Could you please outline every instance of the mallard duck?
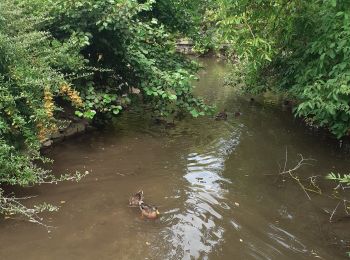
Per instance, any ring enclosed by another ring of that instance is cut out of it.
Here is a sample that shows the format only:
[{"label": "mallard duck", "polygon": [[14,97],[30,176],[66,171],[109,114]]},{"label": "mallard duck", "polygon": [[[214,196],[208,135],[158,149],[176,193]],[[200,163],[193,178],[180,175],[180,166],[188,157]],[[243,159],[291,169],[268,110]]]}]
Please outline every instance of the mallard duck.
[{"label": "mallard duck", "polygon": [[142,203],[144,198],[143,191],[144,190],[140,190],[140,191],[133,195],[129,198],[129,206],[139,206],[141,202]]},{"label": "mallard duck", "polygon": [[156,219],[160,214],[157,207],[145,204],[146,203],[142,203],[144,202],[140,203],[140,208],[142,215],[143,216],[149,219]]},{"label": "mallard duck", "polygon": [[227,116],[226,109],[224,109],[224,110],[220,112],[216,115],[215,120],[219,121],[220,120],[227,120]]}]

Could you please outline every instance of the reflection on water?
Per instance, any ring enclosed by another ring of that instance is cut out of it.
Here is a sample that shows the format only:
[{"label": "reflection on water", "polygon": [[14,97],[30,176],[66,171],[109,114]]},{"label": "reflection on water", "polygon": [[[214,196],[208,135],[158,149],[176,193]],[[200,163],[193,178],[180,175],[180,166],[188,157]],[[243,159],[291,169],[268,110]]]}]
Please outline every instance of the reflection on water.
[{"label": "reflection on water", "polygon": [[216,219],[222,219],[223,217],[217,209],[226,210],[230,210],[230,206],[226,203],[225,194],[229,191],[223,187],[223,183],[232,183],[229,179],[222,177],[222,173],[224,169],[226,157],[235,149],[239,142],[239,136],[232,130],[232,135],[227,139],[221,138],[213,145],[206,146],[201,148],[202,153],[189,153],[186,157],[187,164],[185,178],[188,182],[186,189],[186,199],[184,203],[184,211],[176,214],[173,218],[172,226],[167,228],[166,235],[167,239],[171,242],[173,249],[167,257],[174,259],[177,257],[185,259],[198,258],[204,258],[222,242],[225,228],[217,223]]},{"label": "reflection on water", "polygon": [[[319,197],[322,208],[312,201],[307,200],[297,184],[289,182],[280,182],[270,175],[278,172],[278,165],[284,158],[284,151],[287,146],[290,156],[290,164],[294,162],[293,154],[302,153],[306,157],[317,158],[317,164],[301,173],[308,175],[325,174],[336,165],[340,170],[348,167],[345,159],[331,149],[331,144],[320,142],[318,138],[311,136],[295,123],[289,114],[261,103],[250,103],[248,98],[234,96],[232,88],[222,86],[223,75],[226,70],[224,64],[209,59],[204,61],[207,69],[201,72],[197,92],[228,111],[228,121],[216,121],[211,118],[189,119],[177,123],[175,128],[167,129],[153,123],[148,115],[135,111],[131,111],[118,118],[114,126],[103,131],[75,138],[54,147],[49,154],[55,160],[54,171],[58,173],[78,169],[88,170],[92,173],[79,183],[68,183],[52,186],[42,186],[22,191],[26,195],[41,195],[28,202],[37,204],[40,200],[58,204],[64,201],[59,212],[45,216],[56,228],[50,233],[40,227],[21,221],[0,220],[0,259],[183,259],[332,259],[342,259],[341,250],[334,248],[334,224],[350,239],[345,222],[330,224],[323,208],[333,211],[334,202]],[[144,189],[146,202],[157,205],[162,213],[160,219],[153,221],[142,220],[138,209],[127,207],[129,194]],[[236,111],[244,112],[241,117],[234,117]]]}]

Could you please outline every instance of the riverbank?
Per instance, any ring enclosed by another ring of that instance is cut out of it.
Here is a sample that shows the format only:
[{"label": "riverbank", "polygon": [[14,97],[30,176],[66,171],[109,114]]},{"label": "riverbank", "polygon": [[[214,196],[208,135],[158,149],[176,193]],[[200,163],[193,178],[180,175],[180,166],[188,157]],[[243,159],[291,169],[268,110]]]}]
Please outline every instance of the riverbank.
[{"label": "riverbank", "polygon": [[[270,258],[283,259],[313,259],[317,256],[326,259],[343,259],[350,239],[346,221],[338,210],[332,223],[329,218],[336,205],[332,199],[315,195],[310,202],[296,182],[278,177],[280,165],[284,166],[286,146],[288,150],[288,168],[294,167],[298,153],[316,160],[310,165],[301,168],[298,174],[306,178],[316,175],[324,176],[331,170],[341,171],[348,168],[347,156],[337,152],[332,143],[311,134],[293,118],[290,112],[277,109],[275,105],[262,102],[251,103],[250,98],[236,95],[231,87],[224,86],[223,77],[228,69],[224,62],[209,58],[200,60],[206,69],[199,72],[200,80],[196,83],[196,94],[206,97],[209,102],[217,104],[219,109],[227,108],[228,121],[216,121],[209,117],[194,119],[187,118],[178,122],[175,128],[167,128],[154,123],[148,113],[142,110],[132,109],[115,120],[113,124],[101,130],[70,138],[48,150],[47,156],[55,161],[52,169],[54,173],[89,170],[90,174],[78,183],[67,182],[52,186],[44,185],[22,190],[20,196],[41,195],[27,200],[27,205],[38,204],[41,200],[61,206],[59,212],[43,215],[49,224],[58,227],[49,232],[37,225],[14,219],[0,220],[0,258],[10,259],[64,258],[74,257],[86,259],[107,258],[130,259],[173,259],[177,258],[240,259]],[[138,209],[127,207],[129,195],[142,188],[150,201],[158,206],[162,216],[156,221],[146,221],[140,218]],[[240,111],[243,115],[234,117],[236,111]]]}]

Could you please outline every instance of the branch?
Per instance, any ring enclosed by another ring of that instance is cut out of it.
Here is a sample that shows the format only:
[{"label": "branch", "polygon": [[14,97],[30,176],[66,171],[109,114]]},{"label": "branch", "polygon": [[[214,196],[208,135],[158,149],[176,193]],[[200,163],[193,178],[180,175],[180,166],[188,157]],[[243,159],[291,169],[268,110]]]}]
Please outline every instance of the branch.
[{"label": "branch", "polygon": [[[309,200],[312,200],[308,192],[313,192],[325,196],[329,198],[339,200],[336,206],[332,212],[326,212],[330,214],[329,221],[332,222],[334,216],[338,209],[341,204],[343,204],[346,215],[350,215],[349,207],[350,201],[344,198],[340,197],[338,192],[334,193],[331,195],[327,194],[323,194],[320,188],[316,183],[317,177],[323,177],[318,175],[311,176],[306,179],[310,179],[310,184],[309,188],[304,186],[300,179],[295,172],[303,166],[306,165],[313,165],[309,162],[317,160],[310,158],[304,158],[303,155],[299,154],[298,155],[300,158],[296,165],[292,169],[287,169],[288,161],[288,152],[286,148],[284,166],[283,170],[278,175],[282,176],[286,175],[290,177],[297,182],[304,192]],[[337,187],[337,189],[344,187],[341,184],[341,183]],[[282,165],[279,165],[280,170]]]},{"label": "branch", "polygon": [[43,226],[48,229],[53,227],[43,223],[43,218],[39,217],[39,215],[38,214],[46,210],[51,211],[57,211],[58,209],[59,208],[46,203],[33,207],[35,208],[29,208],[22,204],[20,201],[35,197],[36,196],[22,197],[19,198],[15,197],[5,197],[3,196],[3,192],[0,188],[0,213],[6,214],[5,215],[5,219],[9,215],[21,214],[22,215],[29,221],[40,225]]},{"label": "branch", "polygon": [[332,222],[332,219],[337,209],[340,204],[340,200],[337,205],[332,212],[331,217],[330,215],[329,221]]},{"label": "branch", "polygon": [[300,159],[296,166],[295,166],[291,169],[286,170],[287,161],[288,157],[287,159],[288,152],[287,154],[287,148],[286,151],[286,156],[285,163],[285,167],[283,171],[279,173],[280,175],[293,173],[294,172],[304,165],[312,165],[312,164],[307,162],[312,161],[316,161],[315,159],[311,158],[307,158],[305,159],[302,154],[298,154],[300,158]]},{"label": "branch", "polygon": [[[302,154],[298,154],[300,158],[300,159],[296,165],[292,168],[291,169],[287,169],[288,157],[288,152],[286,147],[285,157],[285,160],[284,167],[283,171],[278,174],[283,175],[288,175],[297,182],[304,192],[309,200],[311,200],[311,198],[309,194],[308,195],[308,191],[313,192],[320,193],[320,192],[319,188],[317,191],[305,187],[301,182],[298,176],[293,173],[298,170],[301,167],[305,165],[313,165],[308,161],[315,161],[315,159],[309,158],[304,158]],[[314,180],[312,178],[311,180],[313,185],[315,186]]]}]

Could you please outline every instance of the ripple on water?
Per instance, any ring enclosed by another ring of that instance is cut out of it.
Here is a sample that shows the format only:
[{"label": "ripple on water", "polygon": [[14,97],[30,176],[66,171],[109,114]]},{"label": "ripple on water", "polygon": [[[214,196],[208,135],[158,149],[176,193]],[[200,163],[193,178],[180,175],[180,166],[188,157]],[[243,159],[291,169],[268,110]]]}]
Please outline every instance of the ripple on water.
[{"label": "ripple on water", "polygon": [[269,226],[271,230],[272,231],[268,232],[268,236],[279,244],[287,249],[297,253],[307,253],[308,251],[306,246],[293,235],[286,231],[272,224],[269,225]]},{"label": "ripple on water", "polygon": [[225,162],[226,158],[235,148],[239,143],[239,136],[238,131],[233,131],[224,138],[218,138],[213,142],[209,142],[206,147],[202,147],[201,152],[189,152],[186,158],[186,171],[183,177],[186,182],[186,187],[184,203],[183,207],[172,216],[171,221],[163,233],[163,237],[168,242],[168,246],[172,247],[168,252],[167,258],[174,259],[205,259],[223,240],[225,229],[223,223],[223,212],[231,209],[225,195],[228,193],[223,184],[232,182],[228,179],[223,177],[222,173],[225,167]]}]

